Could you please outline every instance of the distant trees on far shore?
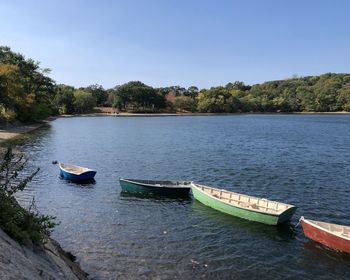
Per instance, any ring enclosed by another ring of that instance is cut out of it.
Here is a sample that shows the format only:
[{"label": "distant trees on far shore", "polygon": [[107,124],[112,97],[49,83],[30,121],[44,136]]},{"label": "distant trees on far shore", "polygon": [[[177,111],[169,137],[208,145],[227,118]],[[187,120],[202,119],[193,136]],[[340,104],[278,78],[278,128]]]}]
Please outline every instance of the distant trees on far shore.
[{"label": "distant trees on far shore", "polygon": [[116,87],[112,91],[108,91],[112,94],[113,104],[111,105],[121,111],[142,112],[156,112],[166,107],[165,97],[158,91],[152,87],[148,86],[143,83],[139,81],[132,81],[127,83],[120,86]]},{"label": "distant trees on far shore", "polygon": [[67,85],[57,84],[48,75],[51,70],[40,68],[39,63],[20,54],[12,52],[9,47],[0,46],[0,122],[10,122],[16,120],[24,122],[36,121],[52,115],[89,113],[96,107],[114,107],[119,111],[156,113],[161,112],[197,112],[220,113],[251,112],[323,112],[350,111],[350,74],[337,74],[329,73],[319,76],[297,77],[283,80],[267,82],[250,86],[238,81],[227,85],[200,90],[195,85],[187,88],[177,86],[154,88],[139,81],[132,81],[107,90],[97,84],[81,88],[77,88]]}]

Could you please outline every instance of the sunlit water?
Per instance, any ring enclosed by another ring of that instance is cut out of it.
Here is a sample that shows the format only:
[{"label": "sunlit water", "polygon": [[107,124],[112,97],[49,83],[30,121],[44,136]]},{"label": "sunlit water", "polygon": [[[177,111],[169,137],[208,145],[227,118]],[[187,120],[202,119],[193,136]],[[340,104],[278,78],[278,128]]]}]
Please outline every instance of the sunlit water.
[{"label": "sunlit water", "polygon": [[[290,224],[274,227],[246,221],[220,213],[191,199],[183,200],[140,197],[122,194],[118,181],[119,177],[155,179],[172,179],[191,180],[244,193],[295,204],[298,208],[291,225],[296,225],[300,216],[350,225],[350,116],[252,115],[189,117],[96,117],[59,119],[31,134],[25,139],[16,142],[20,149],[31,155],[30,168],[37,166],[42,170],[19,199],[25,204],[34,196],[39,210],[43,213],[56,216],[61,223],[52,234],[65,249],[72,252],[85,270],[95,279],[317,279],[350,279],[350,257],[324,248],[305,238],[300,227],[293,230]],[[60,179],[57,165],[52,165],[52,159],[97,169],[96,183],[84,186],[70,183]]]}]

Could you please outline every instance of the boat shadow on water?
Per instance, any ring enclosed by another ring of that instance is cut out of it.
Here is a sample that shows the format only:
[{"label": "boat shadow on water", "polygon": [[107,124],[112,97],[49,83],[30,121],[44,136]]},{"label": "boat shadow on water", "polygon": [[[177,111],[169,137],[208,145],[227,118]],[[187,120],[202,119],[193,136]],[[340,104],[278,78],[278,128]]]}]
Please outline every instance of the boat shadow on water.
[{"label": "boat shadow on water", "polygon": [[296,232],[294,226],[291,222],[285,222],[280,224],[276,226],[268,225],[252,221],[247,220],[237,217],[226,214],[206,206],[201,203],[197,201],[193,201],[192,206],[193,211],[195,215],[199,218],[204,220],[211,221],[211,223],[217,223],[230,229],[238,229],[243,231],[247,231],[255,235],[257,235],[274,240],[280,242],[288,242],[294,240],[296,236]]},{"label": "boat shadow on water", "polygon": [[138,199],[145,200],[149,200],[165,202],[167,201],[172,202],[176,201],[183,202],[191,202],[192,200],[190,196],[185,195],[181,196],[175,195],[160,195],[149,193],[151,194],[138,193],[134,193],[125,191],[121,191],[120,194],[120,198],[124,199],[133,200],[140,200]]},{"label": "boat shadow on water", "polygon": [[324,265],[330,267],[334,267],[341,264],[350,265],[350,254],[331,249],[321,244],[311,240],[306,240],[308,241],[304,242],[303,246],[305,250],[305,254],[307,254],[309,258],[311,258]]},{"label": "boat shadow on water", "polygon": [[73,186],[74,187],[89,188],[93,188],[96,183],[96,180],[94,179],[85,180],[81,181],[76,181],[68,180],[64,178],[61,176],[59,176],[59,179],[63,181],[69,185]]}]

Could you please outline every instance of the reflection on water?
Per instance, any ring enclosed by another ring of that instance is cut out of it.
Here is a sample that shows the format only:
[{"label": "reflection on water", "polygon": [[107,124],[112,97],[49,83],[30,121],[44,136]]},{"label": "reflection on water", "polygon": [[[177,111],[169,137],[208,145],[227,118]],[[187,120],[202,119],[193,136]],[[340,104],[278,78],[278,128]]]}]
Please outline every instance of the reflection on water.
[{"label": "reflection on water", "polygon": [[269,226],[259,223],[246,220],[236,217],[231,216],[217,211],[211,208],[204,205],[197,201],[192,202],[192,207],[194,214],[197,214],[199,219],[208,219],[227,227],[232,227],[244,229],[248,231],[252,234],[263,236],[278,241],[288,241],[295,238],[295,232],[290,222],[283,223],[277,226]]},{"label": "reflection on water", "polygon": [[[350,255],[348,254],[336,251],[329,248],[313,241],[307,240],[304,244],[305,251],[304,253],[305,257],[310,259],[311,261],[309,265],[315,269],[318,269],[319,266],[325,267],[327,270],[332,271],[342,270],[344,266],[350,268]],[[349,274],[345,270],[343,274],[339,275],[338,279],[349,279]]]},{"label": "reflection on water", "polygon": [[125,191],[121,191],[120,194],[120,198],[123,199],[127,200],[131,200],[131,201],[139,199],[143,199],[151,201],[160,201],[165,202],[169,201],[172,202],[176,201],[180,203],[181,202],[188,202],[193,200],[190,196],[186,196],[166,195],[159,195],[155,194],[133,193]]},{"label": "reflection on water", "polygon": [[60,179],[65,181],[67,184],[78,187],[84,187],[84,188],[88,187],[92,187],[96,184],[96,180],[95,179],[91,179],[82,181],[74,181],[65,179],[61,176],[60,175]]},{"label": "reflection on water", "polygon": [[[14,141],[20,149],[30,154],[31,159],[28,170],[37,166],[42,169],[19,199],[24,204],[35,195],[38,208],[43,213],[56,216],[61,223],[52,235],[68,250],[76,255],[83,268],[95,279],[316,279],[348,279],[350,263],[349,257],[323,248],[305,238],[300,227],[294,228],[300,216],[330,221],[341,224],[349,224],[350,146],[350,116],[236,115],[237,116],[142,118],[116,118],[100,117],[59,119],[33,133],[26,139]],[[119,177],[136,178],[193,180],[203,184],[297,205],[298,209],[290,224],[285,224],[275,227],[250,222],[221,213],[192,200],[142,196],[122,193],[118,181]],[[90,167],[97,171],[94,184],[80,185],[60,179],[58,166],[50,163],[54,160]]]}]

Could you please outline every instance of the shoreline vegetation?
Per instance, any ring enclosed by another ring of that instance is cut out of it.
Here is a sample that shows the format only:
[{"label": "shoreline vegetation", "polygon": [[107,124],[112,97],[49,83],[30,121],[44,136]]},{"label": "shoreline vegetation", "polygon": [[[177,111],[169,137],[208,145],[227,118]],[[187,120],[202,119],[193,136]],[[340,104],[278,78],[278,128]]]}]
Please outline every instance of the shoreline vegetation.
[{"label": "shoreline vegetation", "polygon": [[0,278],[15,278],[20,279],[24,278],[37,279],[72,279],[83,280],[88,279],[88,274],[84,271],[71,253],[63,250],[59,243],[50,237],[51,232],[56,223],[53,217],[41,214],[35,210],[35,204],[34,197],[31,205],[27,208],[22,207],[17,201],[14,195],[17,191],[23,190],[28,182],[34,177],[39,170],[38,169],[28,177],[22,178],[20,174],[22,169],[26,163],[27,159],[22,155],[12,151],[11,144],[6,148],[8,141],[34,131],[47,123],[56,118],[50,118],[39,123],[29,124],[18,123],[10,125],[0,126],[0,153],[2,160],[0,164],[0,232]]},{"label": "shoreline vegetation", "polygon": [[186,115],[252,113],[256,114],[271,113],[327,113],[350,112],[350,74],[341,74],[329,73],[317,76],[294,76],[283,80],[271,81],[253,85],[247,85],[242,82],[238,81],[221,86],[200,89],[194,85],[187,88],[179,86],[157,87],[149,86],[139,81],[133,81],[107,89],[98,84],[77,88],[68,85],[58,84],[49,76],[50,70],[40,68],[40,63],[12,51],[9,47],[0,46],[0,123],[31,123],[43,120],[50,116],[96,114],[94,108],[99,107],[105,110],[112,107],[114,113],[121,116],[133,114],[152,115]]},{"label": "shoreline vegetation", "polygon": [[94,113],[79,114],[69,115],[61,115],[55,117],[67,117],[102,116],[117,116],[124,117],[131,116],[129,117],[138,116],[209,116],[232,115],[243,115],[252,114],[256,115],[260,114],[265,115],[294,115],[292,114],[301,115],[350,115],[350,111],[345,111],[323,112],[304,111],[302,112],[242,112],[226,113],[220,112],[214,113],[194,112],[190,112],[156,113],[143,113],[121,112],[113,112],[113,108],[106,107],[96,108]]}]

